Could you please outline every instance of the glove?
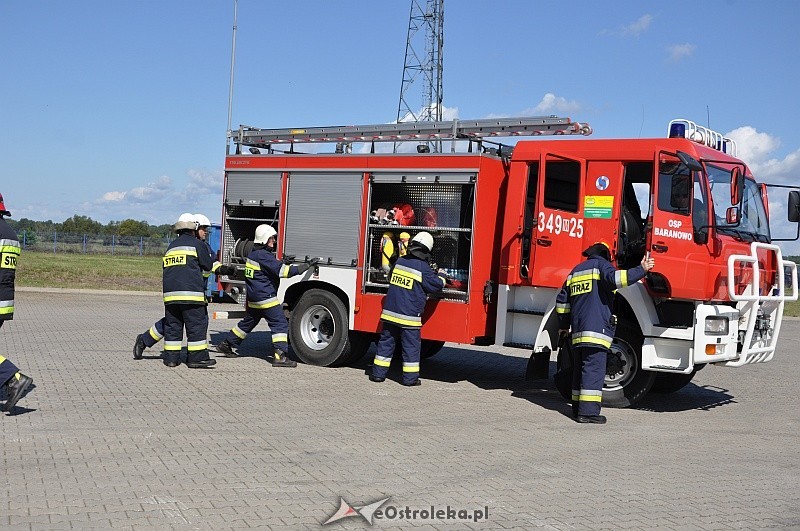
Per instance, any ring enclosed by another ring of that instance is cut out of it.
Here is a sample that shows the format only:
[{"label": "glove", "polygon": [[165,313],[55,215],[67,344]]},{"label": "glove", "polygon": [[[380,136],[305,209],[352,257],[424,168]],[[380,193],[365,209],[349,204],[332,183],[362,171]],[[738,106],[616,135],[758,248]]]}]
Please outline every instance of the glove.
[{"label": "glove", "polygon": [[320,258],[316,257],[314,257],[308,261],[309,266],[315,266],[320,262]]},{"label": "glove", "polygon": [[298,270],[299,273],[302,274],[309,270],[311,266],[307,263],[303,263],[296,266]]},{"label": "glove", "polygon": [[236,272],[236,268],[232,266],[224,265],[222,265],[217,268],[216,273],[217,275],[230,276],[235,274]]}]

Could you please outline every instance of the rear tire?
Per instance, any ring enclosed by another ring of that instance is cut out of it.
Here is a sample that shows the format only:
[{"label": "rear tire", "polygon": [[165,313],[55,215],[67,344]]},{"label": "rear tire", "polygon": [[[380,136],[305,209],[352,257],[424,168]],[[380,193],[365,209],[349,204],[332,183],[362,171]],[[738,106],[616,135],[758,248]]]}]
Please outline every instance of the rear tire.
[{"label": "rear tire", "polygon": [[289,329],[291,345],[298,358],[306,364],[321,366],[332,366],[344,364],[364,354],[369,347],[369,342],[362,341],[362,334],[349,330],[349,316],[345,305],[335,294],[319,289],[310,289],[302,295],[292,310]]},{"label": "rear tire", "polygon": [[[617,329],[610,351],[607,357],[607,372],[603,389],[602,407],[623,408],[633,406],[643,399],[653,385],[657,373],[641,370],[641,350],[643,342],[643,337],[636,326],[626,322],[621,322]],[[559,349],[556,372],[554,376],[554,382],[560,394],[567,400],[571,400],[572,388],[572,362],[570,354],[571,346]]]},{"label": "rear tire", "polygon": [[441,351],[444,346],[445,342],[444,341],[430,340],[422,340],[421,349],[421,359],[426,359],[432,357]]}]

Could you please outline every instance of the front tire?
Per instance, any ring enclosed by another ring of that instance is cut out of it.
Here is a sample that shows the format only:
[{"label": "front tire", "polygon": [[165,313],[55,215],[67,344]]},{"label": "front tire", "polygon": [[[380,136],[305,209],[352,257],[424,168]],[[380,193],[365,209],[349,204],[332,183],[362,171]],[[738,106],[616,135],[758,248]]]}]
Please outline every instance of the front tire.
[{"label": "front tire", "polygon": [[[622,408],[633,406],[643,399],[650,390],[656,377],[655,372],[641,370],[641,354],[643,338],[636,325],[621,321],[607,357],[606,377],[604,382],[602,403],[603,407]],[[567,400],[571,400],[572,388],[572,371],[571,346],[559,349],[556,373],[554,377],[555,384],[560,394]]]},{"label": "front tire", "polygon": [[607,367],[603,393],[603,406],[615,408],[622,408],[634,406],[644,398],[650,390],[656,377],[656,373],[642,370],[642,353],[643,337],[637,326],[625,321],[621,321],[617,329],[607,360]]},{"label": "front tire", "polygon": [[289,326],[290,341],[293,349],[298,358],[306,364],[321,366],[332,366],[345,364],[364,354],[370,343],[363,340],[359,332],[349,331],[349,317],[346,305],[335,295],[322,289],[310,289],[302,295],[292,310]]}]

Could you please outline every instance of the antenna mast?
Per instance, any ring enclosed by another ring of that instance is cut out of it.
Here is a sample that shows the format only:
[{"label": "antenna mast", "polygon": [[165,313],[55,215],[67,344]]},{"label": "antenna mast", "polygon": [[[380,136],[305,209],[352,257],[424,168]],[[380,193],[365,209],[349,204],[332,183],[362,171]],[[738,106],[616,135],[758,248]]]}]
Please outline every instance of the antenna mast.
[{"label": "antenna mast", "polygon": [[226,154],[230,154],[230,143],[232,123],[232,104],[234,80],[235,52],[236,46],[237,16],[238,0],[234,0],[234,11],[232,37],[232,48],[230,74],[229,89],[228,114],[228,120],[226,136]]},{"label": "antenna mast", "polygon": [[[397,122],[434,121],[442,121],[443,84],[442,80],[443,66],[443,40],[444,0],[411,0],[411,4],[404,65],[397,116]],[[426,142],[428,148],[434,152],[441,152],[441,142]],[[396,143],[393,149],[396,153]]]}]

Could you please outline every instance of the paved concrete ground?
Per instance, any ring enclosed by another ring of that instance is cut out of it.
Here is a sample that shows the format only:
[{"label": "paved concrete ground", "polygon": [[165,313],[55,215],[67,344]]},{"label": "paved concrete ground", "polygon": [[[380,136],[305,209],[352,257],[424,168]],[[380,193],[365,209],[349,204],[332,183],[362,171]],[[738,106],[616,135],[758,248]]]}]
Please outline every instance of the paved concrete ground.
[{"label": "paved concrete ground", "polygon": [[[393,381],[374,385],[365,376],[366,359],[358,367],[273,369],[265,359],[268,342],[263,323],[244,345],[242,359],[220,359],[215,370],[168,369],[158,359],[132,360],[132,339],[163,314],[158,295],[19,292],[16,319],[0,331],[0,350],[33,376],[37,387],[0,421],[4,481],[0,491],[0,528],[90,528],[317,528],[340,507],[340,498],[356,506],[390,497],[374,527],[604,529],[632,528],[705,529],[800,527],[798,400],[800,321],[786,322],[780,350],[774,362],[744,369],[706,368],[688,387],[672,395],[652,396],[636,410],[607,410],[609,425],[575,425],[551,382],[532,385],[522,379],[527,358],[509,349],[450,346],[422,365],[423,387],[406,388]],[[486,521],[386,520],[394,510],[426,510],[489,510]],[[358,515],[325,526],[332,529],[368,527],[366,520]],[[211,321],[212,339],[236,322]]]}]

